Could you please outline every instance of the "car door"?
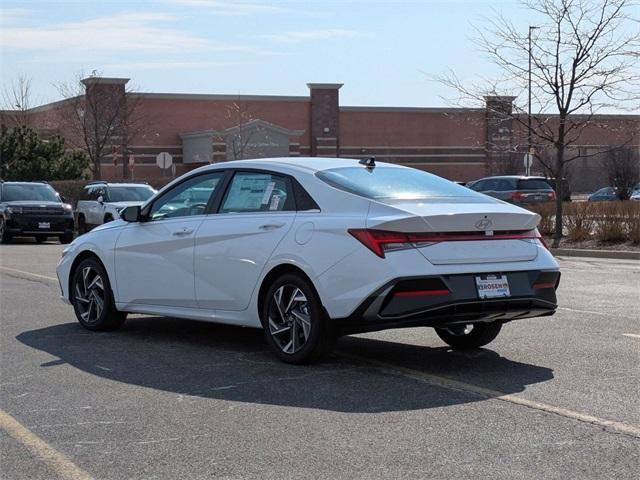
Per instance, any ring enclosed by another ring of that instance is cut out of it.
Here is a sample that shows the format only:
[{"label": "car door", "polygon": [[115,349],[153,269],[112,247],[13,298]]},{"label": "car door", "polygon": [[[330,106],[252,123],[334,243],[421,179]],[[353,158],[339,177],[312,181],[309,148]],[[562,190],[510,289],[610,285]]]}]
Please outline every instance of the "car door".
[{"label": "car door", "polygon": [[157,305],[176,307],[195,307],[194,276],[193,260],[195,240],[195,233],[205,217],[225,173],[224,170],[197,175],[189,178],[166,191],[149,206],[145,208],[143,221],[127,224],[118,238],[115,250],[116,282],[119,302],[132,304]]},{"label": "car door", "polygon": [[208,309],[239,311],[247,308],[254,289],[266,263],[280,242],[291,228],[296,217],[292,180],[286,176],[266,171],[237,171],[231,180],[217,213],[204,219],[197,233],[195,249],[195,288],[198,307]]},{"label": "car door", "polygon": [[99,195],[100,197],[101,188],[97,186],[92,186],[94,187],[90,187],[87,196],[87,200],[85,204],[85,219],[87,224],[92,225],[97,225],[103,222],[97,218],[100,216],[98,214],[100,206],[98,199]]}]

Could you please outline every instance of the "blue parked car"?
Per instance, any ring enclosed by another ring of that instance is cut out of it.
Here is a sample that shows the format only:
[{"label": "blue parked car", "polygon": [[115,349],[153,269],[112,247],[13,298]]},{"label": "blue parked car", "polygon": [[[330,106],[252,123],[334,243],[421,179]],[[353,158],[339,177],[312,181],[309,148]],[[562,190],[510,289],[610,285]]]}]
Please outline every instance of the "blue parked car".
[{"label": "blue parked car", "polygon": [[616,201],[619,199],[617,195],[616,190],[612,187],[604,187],[589,195],[588,201],[592,202],[601,201]]}]

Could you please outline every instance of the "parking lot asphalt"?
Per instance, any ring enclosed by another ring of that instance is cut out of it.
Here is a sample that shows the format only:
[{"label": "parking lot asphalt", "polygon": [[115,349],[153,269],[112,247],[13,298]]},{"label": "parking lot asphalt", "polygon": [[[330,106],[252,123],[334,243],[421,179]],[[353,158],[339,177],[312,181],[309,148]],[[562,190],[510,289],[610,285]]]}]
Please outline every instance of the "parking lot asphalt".
[{"label": "parking lot asphalt", "polygon": [[506,325],[498,338],[484,349],[458,353],[445,346],[430,328],[395,330],[342,338],[326,362],[308,367],[281,364],[269,353],[261,331],[167,318],[131,316],[120,331],[96,334],[80,328],[70,307],[61,303],[54,269],[63,247],[52,242],[40,245],[27,243],[0,246],[0,477],[4,479],[92,478],[96,479],[315,478],[636,478],[640,467],[640,407],[638,402],[640,367],[640,261],[561,258],[562,282],[558,293],[560,308],[554,317],[523,320]]}]

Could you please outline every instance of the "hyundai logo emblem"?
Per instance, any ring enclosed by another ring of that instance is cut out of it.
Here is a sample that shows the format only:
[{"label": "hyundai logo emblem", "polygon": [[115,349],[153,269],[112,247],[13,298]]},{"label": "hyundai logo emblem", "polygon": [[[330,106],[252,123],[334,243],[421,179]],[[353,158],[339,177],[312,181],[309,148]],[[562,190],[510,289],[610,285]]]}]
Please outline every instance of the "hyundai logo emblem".
[{"label": "hyundai logo emblem", "polygon": [[492,225],[492,221],[489,219],[485,218],[475,223],[475,227],[480,230],[485,230],[489,229]]}]

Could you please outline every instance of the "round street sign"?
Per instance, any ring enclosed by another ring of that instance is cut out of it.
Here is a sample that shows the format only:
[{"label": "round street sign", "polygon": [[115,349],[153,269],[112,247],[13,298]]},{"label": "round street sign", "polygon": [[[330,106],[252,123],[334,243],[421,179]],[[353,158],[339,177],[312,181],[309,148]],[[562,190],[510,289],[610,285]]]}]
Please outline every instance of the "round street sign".
[{"label": "round street sign", "polygon": [[170,168],[173,162],[172,161],[172,156],[167,152],[160,152],[156,157],[156,162],[159,167],[160,168],[164,170],[165,169]]}]

